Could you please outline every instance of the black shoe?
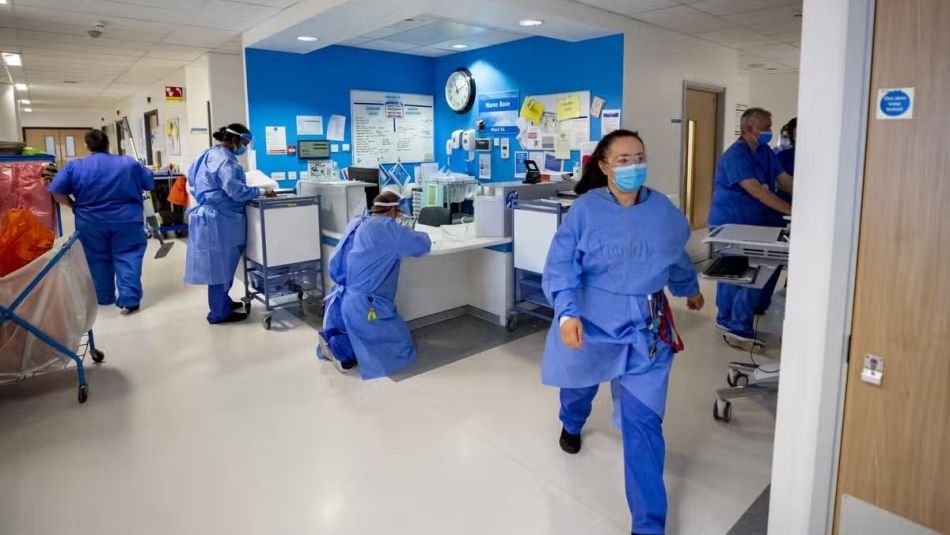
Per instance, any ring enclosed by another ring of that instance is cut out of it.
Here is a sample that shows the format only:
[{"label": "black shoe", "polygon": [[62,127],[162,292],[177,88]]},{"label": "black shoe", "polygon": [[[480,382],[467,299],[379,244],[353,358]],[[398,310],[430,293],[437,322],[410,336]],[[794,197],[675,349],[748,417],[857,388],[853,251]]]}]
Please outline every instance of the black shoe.
[{"label": "black shoe", "polygon": [[566,429],[562,428],[562,432],[560,437],[559,444],[563,451],[569,454],[577,454],[581,448],[581,434],[571,434],[566,431]]},{"label": "black shoe", "polygon": [[126,315],[135,313],[136,312],[140,309],[140,305],[133,305],[135,306],[125,307],[122,309],[122,313],[126,314]]},{"label": "black shoe", "polygon": [[245,304],[242,302],[231,301],[231,310],[239,310],[244,308]]},{"label": "black shoe", "polygon": [[241,312],[231,312],[231,314],[224,319],[214,323],[216,324],[233,323],[243,321],[248,318],[248,314]]}]

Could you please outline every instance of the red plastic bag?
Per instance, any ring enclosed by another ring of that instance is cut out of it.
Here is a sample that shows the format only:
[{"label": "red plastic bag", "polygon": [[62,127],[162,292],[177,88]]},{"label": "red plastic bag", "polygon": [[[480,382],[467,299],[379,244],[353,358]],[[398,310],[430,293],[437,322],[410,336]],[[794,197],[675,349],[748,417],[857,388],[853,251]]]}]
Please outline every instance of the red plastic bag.
[{"label": "red plastic bag", "polygon": [[56,221],[55,204],[52,197],[47,191],[47,184],[42,175],[49,162],[5,162],[0,164],[0,218],[10,209],[25,208],[30,210],[49,228],[55,230],[57,226]]},{"label": "red plastic bag", "polygon": [[21,268],[48,251],[52,248],[55,235],[53,231],[44,225],[39,218],[28,209],[12,209],[5,213],[0,224],[0,276],[5,276]]}]

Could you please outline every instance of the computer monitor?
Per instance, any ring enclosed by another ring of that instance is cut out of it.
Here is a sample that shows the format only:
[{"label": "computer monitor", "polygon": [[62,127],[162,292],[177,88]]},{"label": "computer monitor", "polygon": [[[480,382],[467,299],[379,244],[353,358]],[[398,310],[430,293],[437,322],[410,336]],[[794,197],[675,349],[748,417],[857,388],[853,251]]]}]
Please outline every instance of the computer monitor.
[{"label": "computer monitor", "polygon": [[365,182],[373,184],[375,186],[368,186],[365,188],[367,204],[367,209],[371,209],[373,201],[380,192],[379,183],[379,168],[365,168],[352,166],[348,168],[348,181],[354,181]]}]

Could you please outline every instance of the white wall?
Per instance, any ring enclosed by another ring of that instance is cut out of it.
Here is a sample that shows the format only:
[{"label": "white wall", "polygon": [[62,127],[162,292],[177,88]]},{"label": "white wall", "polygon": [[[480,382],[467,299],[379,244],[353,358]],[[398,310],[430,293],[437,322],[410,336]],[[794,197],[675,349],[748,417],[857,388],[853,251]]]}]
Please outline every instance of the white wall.
[{"label": "white wall", "polygon": [[[148,90],[138,92],[124,101],[118,103],[116,107],[120,112],[120,116],[128,116],[137,151],[140,157],[144,159],[146,154],[144,113],[153,110],[158,110],[158,115],[160,131],[157,137],[159,149],[162,153],[162,166],[173,163],[185,170],[191,162],[192,156],[187,140],[189,131],[187,110],[185,102],[166,102],[164,94],[164,86],[185,86],[185,69],[183,68],[174,74],[153,83]],[[180,123],[182,146],[180,155],[169,155],[166,145],[164,131],[166,119],[179,118]],[[126,154],[131,155],[130,147],[126,144]],[[186,102],[189,96],[186,88],[185,96]],[[147,98],[151,98],[150,104]]]},{"label": "white wall", "polygon": [[213,125],[209,124],[207,104],[211,99],[211,92],[209,76],[209,59],[207,54],[185,67],[185,84],[186,98],[185,102],[188,119],[189,131],[183,133],[183,143],[188,142],[189,154],[193,157],[211,145],[214,141],[209,141],[209,131],[213,133]]},{"label": "white wall", "polygon": [[0,83],[0,141],[22,141],[22,131],[20,127],[20,119],[19,110],[17,106],[14,85],[6,83]]},{"label": "white wall", "polygon": [[796,71],[795,73],[770,74],[754,74],[749,77],[749,90],[748,105],[765,108],[773,113],[773,134],[777,143],[781,127],[791,119],[797,116],[799,75]]},{"label": "white wall", "polygon": [[790,253],[789,280],[803,283],[789,285],[784,327],[781,374],[773,458],[769,524],[769,535],[830,534],[841,423],[847,340],[850,330],[850,314],[864,156],[871,35],[870,22],[873,0],[830,2],[826,0],[805,0],[800,83],[795,202],[793,209],[794,230]]},{"label": "white wall", "polygon": [[22,127],[53,127],[76,128],[99,128],[105,123],[100,119],[105,118],[106,122],[114,121],[115,113],[114,108],[109,114],[108,110],[64,111],[37,111],[22,114]]},{"label": "white wall", "polygon": [[625,128],[637,130],[643,135],[649,159],[649,184],[678,201],[682,186],[682,153],[683,135],[682,124],[671,122],[683,116],[683,92],[684,80],[726,89],[726,112],[723,133],[725,147],[734,140],[732,115],[737,99],[748,91],[739,79],[737,51],[633,21],[624,35],[624,53],[623,124]]},{"label": "white wall", "polygon": [[213,127],[217,128],[232,123],[247,123],[246,101],[245,94],[245,73],[242,55],[214,53],[208,53],[210,91],[212,106],[212,117]]}]

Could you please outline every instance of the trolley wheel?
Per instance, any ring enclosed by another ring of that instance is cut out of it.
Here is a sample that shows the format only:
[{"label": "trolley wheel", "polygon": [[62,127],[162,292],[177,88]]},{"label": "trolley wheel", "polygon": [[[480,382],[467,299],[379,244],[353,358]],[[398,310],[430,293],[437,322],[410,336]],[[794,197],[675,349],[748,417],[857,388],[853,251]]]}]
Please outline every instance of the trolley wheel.
[{"label": "trolley wheel", "polygon": [[743,387],[748,386],[749,382],[749,376],[741,371],[734,369],[730,369],[727,374],[726,383],[731,387]]},{"label": "trolley wheel", "polygon": [[266,316],[262,318],[262,325],[265,330],[271,330],[272,326],[272,320],[271,316]]},{"label": "trolley wheel", "polygon": [[85,384],[79,386],[78,393],[78,401],[81,405],[86,402],[88,398],[88,386]]},{"label": "trolley wheel", "polygon": [[94,348],[90,350],[90,355],[92,359],[95,363],[102,363],[105,357],[104,352],[98,349]]},{"label": "trolley wheel", "polygon": [[507,331],[512,332],[516,330],[518,322],[517,316],[512,314],[507,317],[505,328],[506,326]]},{"label": "trolley wheel", "polygon": [[731,420],[731,413],[732,403],[729,401],[718,398],[714,401],[713,416],[716,421],[721,421],[728,424]]},{"label": "trolley wheel", "polygon": [[298,301],[303,301],[304,297],[304,293],[305,292],[302,291],[298,292],[297,297]]},{"label": "trolley wheel", "polygon": [[251,303],[252,302],[248,301],[244,303],[244,310],[245,314],[250,314],[251,308]]}]

